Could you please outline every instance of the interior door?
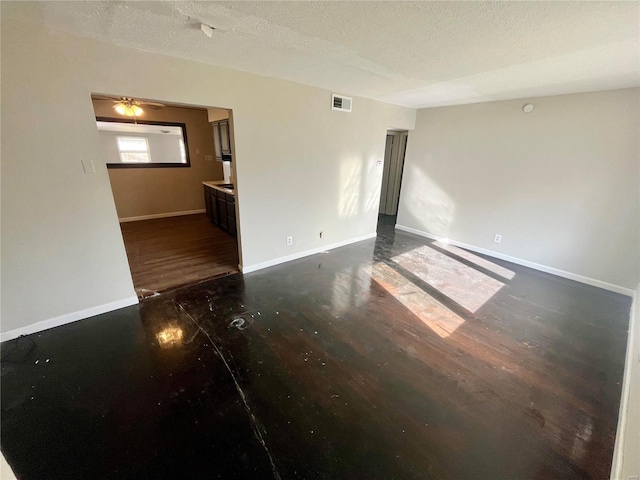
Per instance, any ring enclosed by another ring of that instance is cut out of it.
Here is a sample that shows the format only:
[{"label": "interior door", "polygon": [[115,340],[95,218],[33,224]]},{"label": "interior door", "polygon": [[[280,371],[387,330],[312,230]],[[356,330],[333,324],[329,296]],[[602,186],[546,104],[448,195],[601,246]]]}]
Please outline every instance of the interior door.
[{"label": "interior door", "polygon": [[379,213],[387,215],[397,215],[405,151],[408,136],[408,132],[404,132],[388,132],[386,145],[382,186]]},{"label": "interior door", "polygon": [[394,139],[395,138],[393,134],[389,133],[386,137],[385,154],[384,158],[383,175],[379,211],[380,214],[386,214],[387,206],[387,192],[389,180],[389,172],[391,164],[391,155],[393,147]]}]

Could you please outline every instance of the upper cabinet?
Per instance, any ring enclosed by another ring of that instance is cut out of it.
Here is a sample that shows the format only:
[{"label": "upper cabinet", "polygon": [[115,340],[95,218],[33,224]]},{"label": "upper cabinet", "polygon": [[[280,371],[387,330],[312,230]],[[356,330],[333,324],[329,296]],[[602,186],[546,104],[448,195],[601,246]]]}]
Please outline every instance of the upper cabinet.
[{"label": "upper cabinet", "polygon": [[220,129],[221,147],[223,155],[228,154],[226,155],[231,155],[230,141],[229,128],[229,124],[228,120],[220,121]]},{"label": "upper cabinet", "polygon": [[215,160],[221,162],[222,160],[222,152],[220,138],[220,127],[218,122],[215,122],[212,124],[214,141],[215,153]]},{"label": "upper cabinet", "polygon": [[215,155],[217,161],[232,161],[231,148],[230,143],[229,124],[229,120],[221,120],[212,123],[213,132],[215,147]]}]

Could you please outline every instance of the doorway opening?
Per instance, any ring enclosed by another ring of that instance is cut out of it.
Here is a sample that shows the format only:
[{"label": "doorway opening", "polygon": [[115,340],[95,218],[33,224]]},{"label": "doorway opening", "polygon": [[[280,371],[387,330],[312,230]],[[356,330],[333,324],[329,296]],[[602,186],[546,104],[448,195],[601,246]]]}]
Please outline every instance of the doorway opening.
[{"label": "doorway opening", "polygon": [[166,291],[226,275],[239,273],[238,206],[234,177],[233,116],[230,109],[178,104],[155,100],[151,101],[127,97],[95,94],[91,96],[98,130],[135,290],[140,299],[158,295]]},{"label": "doorway opening", "polygon": [[397,215],[406,147],[408,135],[408,131],[402,131],[388,130],[386,138],[385,152],[382,183],[379,210],[379,215],[383,215],[388,219]]}]

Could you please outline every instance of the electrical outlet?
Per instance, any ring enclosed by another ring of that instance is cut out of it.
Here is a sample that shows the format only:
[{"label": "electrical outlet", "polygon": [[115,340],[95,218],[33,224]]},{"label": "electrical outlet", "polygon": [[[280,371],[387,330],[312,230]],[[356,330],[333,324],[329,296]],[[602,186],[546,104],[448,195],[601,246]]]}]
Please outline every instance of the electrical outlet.
[{"label": "electrical outlet", "polygon": [[208,161],[212,162],[213,160],[213,155],[206,155],[205,157],[205,161]]},{"label": "electrical outlet", "polygon": [[288,236],[287,238],[286,236],[286,244],[287,246],[291,246],[293,242],[293,238],[292,236]]},{"label": "electrical outlet", "polygon": [[496,234],[494,237],[494,242],[497,243],[501,243],[502,237],[502,235],[500,234]]}]

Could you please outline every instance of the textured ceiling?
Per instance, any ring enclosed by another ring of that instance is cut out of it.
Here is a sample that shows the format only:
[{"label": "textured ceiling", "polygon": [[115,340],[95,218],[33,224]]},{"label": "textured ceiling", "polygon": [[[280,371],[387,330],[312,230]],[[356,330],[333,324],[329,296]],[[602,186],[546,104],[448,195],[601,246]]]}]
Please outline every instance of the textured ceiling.
[{"label": "textured ceiling", "polygon": [[[341,93],[358,95],[413,107],[435,106],[629,87],[640,85],[640,51],[639,46],[640,2],[249,2],[193,2],[189,1],[135,2],[96,1],[84,2],[3,3],[3,14],[18,17],[24,21],[113,43],[321,87]],[[200,22],[217,27],[211,38],[206,37],[200,30]]]}]

